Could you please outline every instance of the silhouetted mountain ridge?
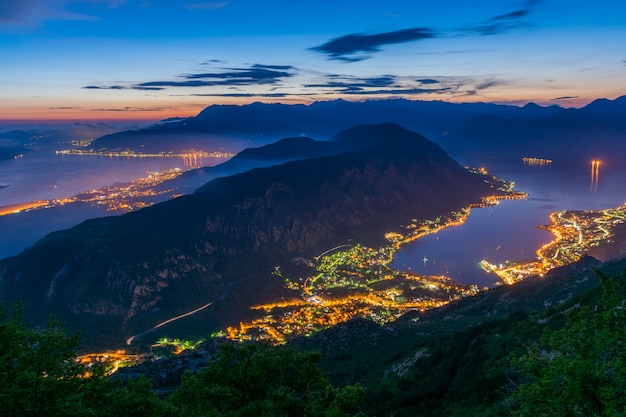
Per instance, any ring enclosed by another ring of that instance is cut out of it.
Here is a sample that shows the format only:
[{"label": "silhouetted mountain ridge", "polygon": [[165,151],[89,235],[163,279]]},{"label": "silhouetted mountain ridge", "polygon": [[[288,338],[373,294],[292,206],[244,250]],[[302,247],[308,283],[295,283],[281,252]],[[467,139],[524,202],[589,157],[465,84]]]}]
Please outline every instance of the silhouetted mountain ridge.
[{"label": "silhouetted mountain ridge", "polygon": [[535,106],[520,107],[487,103],[452,103],[437,101],[414,101],[398,99],[351,102],[340,100],[313,103],[309,105],[299,104],[276,104],[254,103],[247,105],[212,105],[204,109],[195,117],[169,123],[162,123],[143,130],[122,132],[102,137],[91,144],[90,148],[123,149],[128,148],[137,151],[173,151],[193,148],[212,151],[222,148],[234,153],[246,147],[269,143],[284,137],[307,136],[325,140],[337,132],[359,124],[393,122],[436,139],[446,132],[459,126],[474,117],[484,114],[493,114],[505,117],[532,118],[561,113],[563,109],[556,106],[545,107]]},{"label": "silhouetted mountain ridge", "polygon": [[567,109],[551,115],[529,119],[519,118],[508,118],[493,114],[479,116],[470,120],[438,141],[453,154],[469,154],[477,156],[487,156],[520,158],[526,156],[542,157],[552,159],[559,163],[587,164],[590,159],[601,159],[618,163],[614,156],[626,150],[626,95],[613,100],[599,99],[580,109]]}]

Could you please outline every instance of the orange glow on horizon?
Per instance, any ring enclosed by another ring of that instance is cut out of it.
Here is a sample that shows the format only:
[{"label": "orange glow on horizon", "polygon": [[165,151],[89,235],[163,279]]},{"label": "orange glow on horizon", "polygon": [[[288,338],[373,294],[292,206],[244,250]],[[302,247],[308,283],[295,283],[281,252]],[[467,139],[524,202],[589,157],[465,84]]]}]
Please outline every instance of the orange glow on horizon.
[{"label": "orange glow on horizon", "polygon": [[6,125],[32,123],[63,123],[79,121],[90,122],[151,122],[176,117],[193,117],[210,105],[247,105],[254,102],[290,104],[309,104],[320,101],[331,101],[339,99],[355,102],[396,98],[419,101],[444,101],[455,103],[489,102],[493,103],[522,106],[532,101],[542,106],[559,105],[566,107],[584,107],[596,98],[577,97],[575,100],[559,101],[537,92],[526,97],[515,97],[512,93],[488,97],[484,95],[468,96],[428,96],[430,97],[364,95],[357,98],[338,94],[320,94],[313,97],[303,97],[296,95],[276,98],[258,97],[216,97],[193,103],[157,97],[135,99],[123,102],[108,100],[94,101],[77,98],[75,102],[59,102],[44,98],[33,104],[20,100],[8,100],[0,105],[0,125]]}]

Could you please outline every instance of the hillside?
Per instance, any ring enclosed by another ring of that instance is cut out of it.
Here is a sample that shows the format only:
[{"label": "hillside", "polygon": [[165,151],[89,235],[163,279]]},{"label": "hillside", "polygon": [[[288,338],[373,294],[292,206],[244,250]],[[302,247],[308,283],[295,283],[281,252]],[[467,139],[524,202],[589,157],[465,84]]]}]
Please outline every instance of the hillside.
[{"label": "hillside", "polygon": [[160,392],[179,389],[184,369],[203,375],[203,366],[214,367],[221,353],[215,346],[227,347],[223,352],[265,351],[272,355],[310,354],[320,358],[320,366],[336,388],[362,387],[365,401],[360,407],[365,416],[484,416],[507,415],[534,416],[539,408],[547,415],[577,415],[571,411],[583,407],[599,410],[624,408],[624,401],[619,382],[624,380],[623,358],[624,316],[621,306],[624,299],[626,260],[602,263],[588,256],[576,264],[554,270],[542,277],[531,278],[511,286],[502,286],[450,304],[444,308],[422,314],[410,313],[385,326],[379,326],[366,319],[351,320],[309,337],[294,340],[285,348],[277,347],[267,350],[261,345],[206,343],[192,352],[135,367],[120,370],[117,377],[124,380],[143,376],[149,378]]},{"label": "hillside", "polygon": [[68,230],[52,233],[16,257],[4,259],[0,265],[3,301],[23,300],[28,320],[39,324],[52,312],[73,329],[82,329],[88,344],[118,344],[129,336],[142,332],[159,322],[211,302],[211,307],[191,322],[195,332],[211,332],[237,322],[250,313],[248,306],[280,297],[284,290],[281,281],[271,277],[270,273],[278,262],[286,262],[295,257],[309,257],[351,239],[366,244],[376,244],[382,242],[384,232],[396,229],[412,219],[428,219],[460,208],[494,192],[480,175],[470,173],[455,162],[438,145],[393,123],[358,128],[343,133],[339,141],[368,144],[363,150],[291,162],[214,180],[190,195],[122,216],[90,220]]},{"label": "hillside", "polygon": [[600,275],[613,278],[612,288],[619,289],[614,295],[619,300],[623,300],[625,260],[615,261],[602,265],[591,257],[576,264],[554,270],[542,278],[531,278],[512,286],[499,287],[422,315],[410,313],[383,327],[361,320],[346,323],[296,342],[299,349],[321,351],[323,367],[337,385],[360,383],[366,387],[368,415],[387,416],[450,416],[509,415],[512,404],[506,402],[521,382],[529,383],[514,359],[529,354],[529,348],[540,341],[541,333],[558,330],[570,324],[571,316],[585,309],[598,311]]}]

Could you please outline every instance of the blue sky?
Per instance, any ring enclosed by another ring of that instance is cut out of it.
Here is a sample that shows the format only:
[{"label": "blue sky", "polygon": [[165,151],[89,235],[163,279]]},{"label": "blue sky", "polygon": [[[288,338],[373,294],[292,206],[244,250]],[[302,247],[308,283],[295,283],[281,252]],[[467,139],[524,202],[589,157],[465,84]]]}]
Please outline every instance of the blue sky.
[{"label": "blue sky", "polygon": [[295,1],[230,0],[209,2],[198,0],[0,0],[0,120],[33,119],[152,119],[193,115],[210,104],[225,103],[243,104],[255,101],[297,103],[334,99],[359,100],[393,97],[460,102],[478,101],[520,104],[530,102],[579,107],[598,97],[615,98],[626,93],[626,3],[622,0],[588,2],[559,0],[511,1],[343,1],[339,0]]}]

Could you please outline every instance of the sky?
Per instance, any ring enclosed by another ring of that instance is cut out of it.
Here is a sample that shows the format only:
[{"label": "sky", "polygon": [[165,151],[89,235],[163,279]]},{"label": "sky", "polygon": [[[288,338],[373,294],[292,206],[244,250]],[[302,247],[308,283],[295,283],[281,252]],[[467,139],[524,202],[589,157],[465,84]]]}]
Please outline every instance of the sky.
[{"label": "sky", "polygon": [[0,124],[26,120],[151,120],[192,116],[211,104],[244,104],[254,102],[309,103],[316,101],[340,99],[355,101],[390,98],[471,102],[559,104],[564,107],[580,107],[599,97],[613,99],[626,93],[626,1],[532,0],[522,1],[326,0],[237,0],[213,1],[191,0],[0,0]]}]

